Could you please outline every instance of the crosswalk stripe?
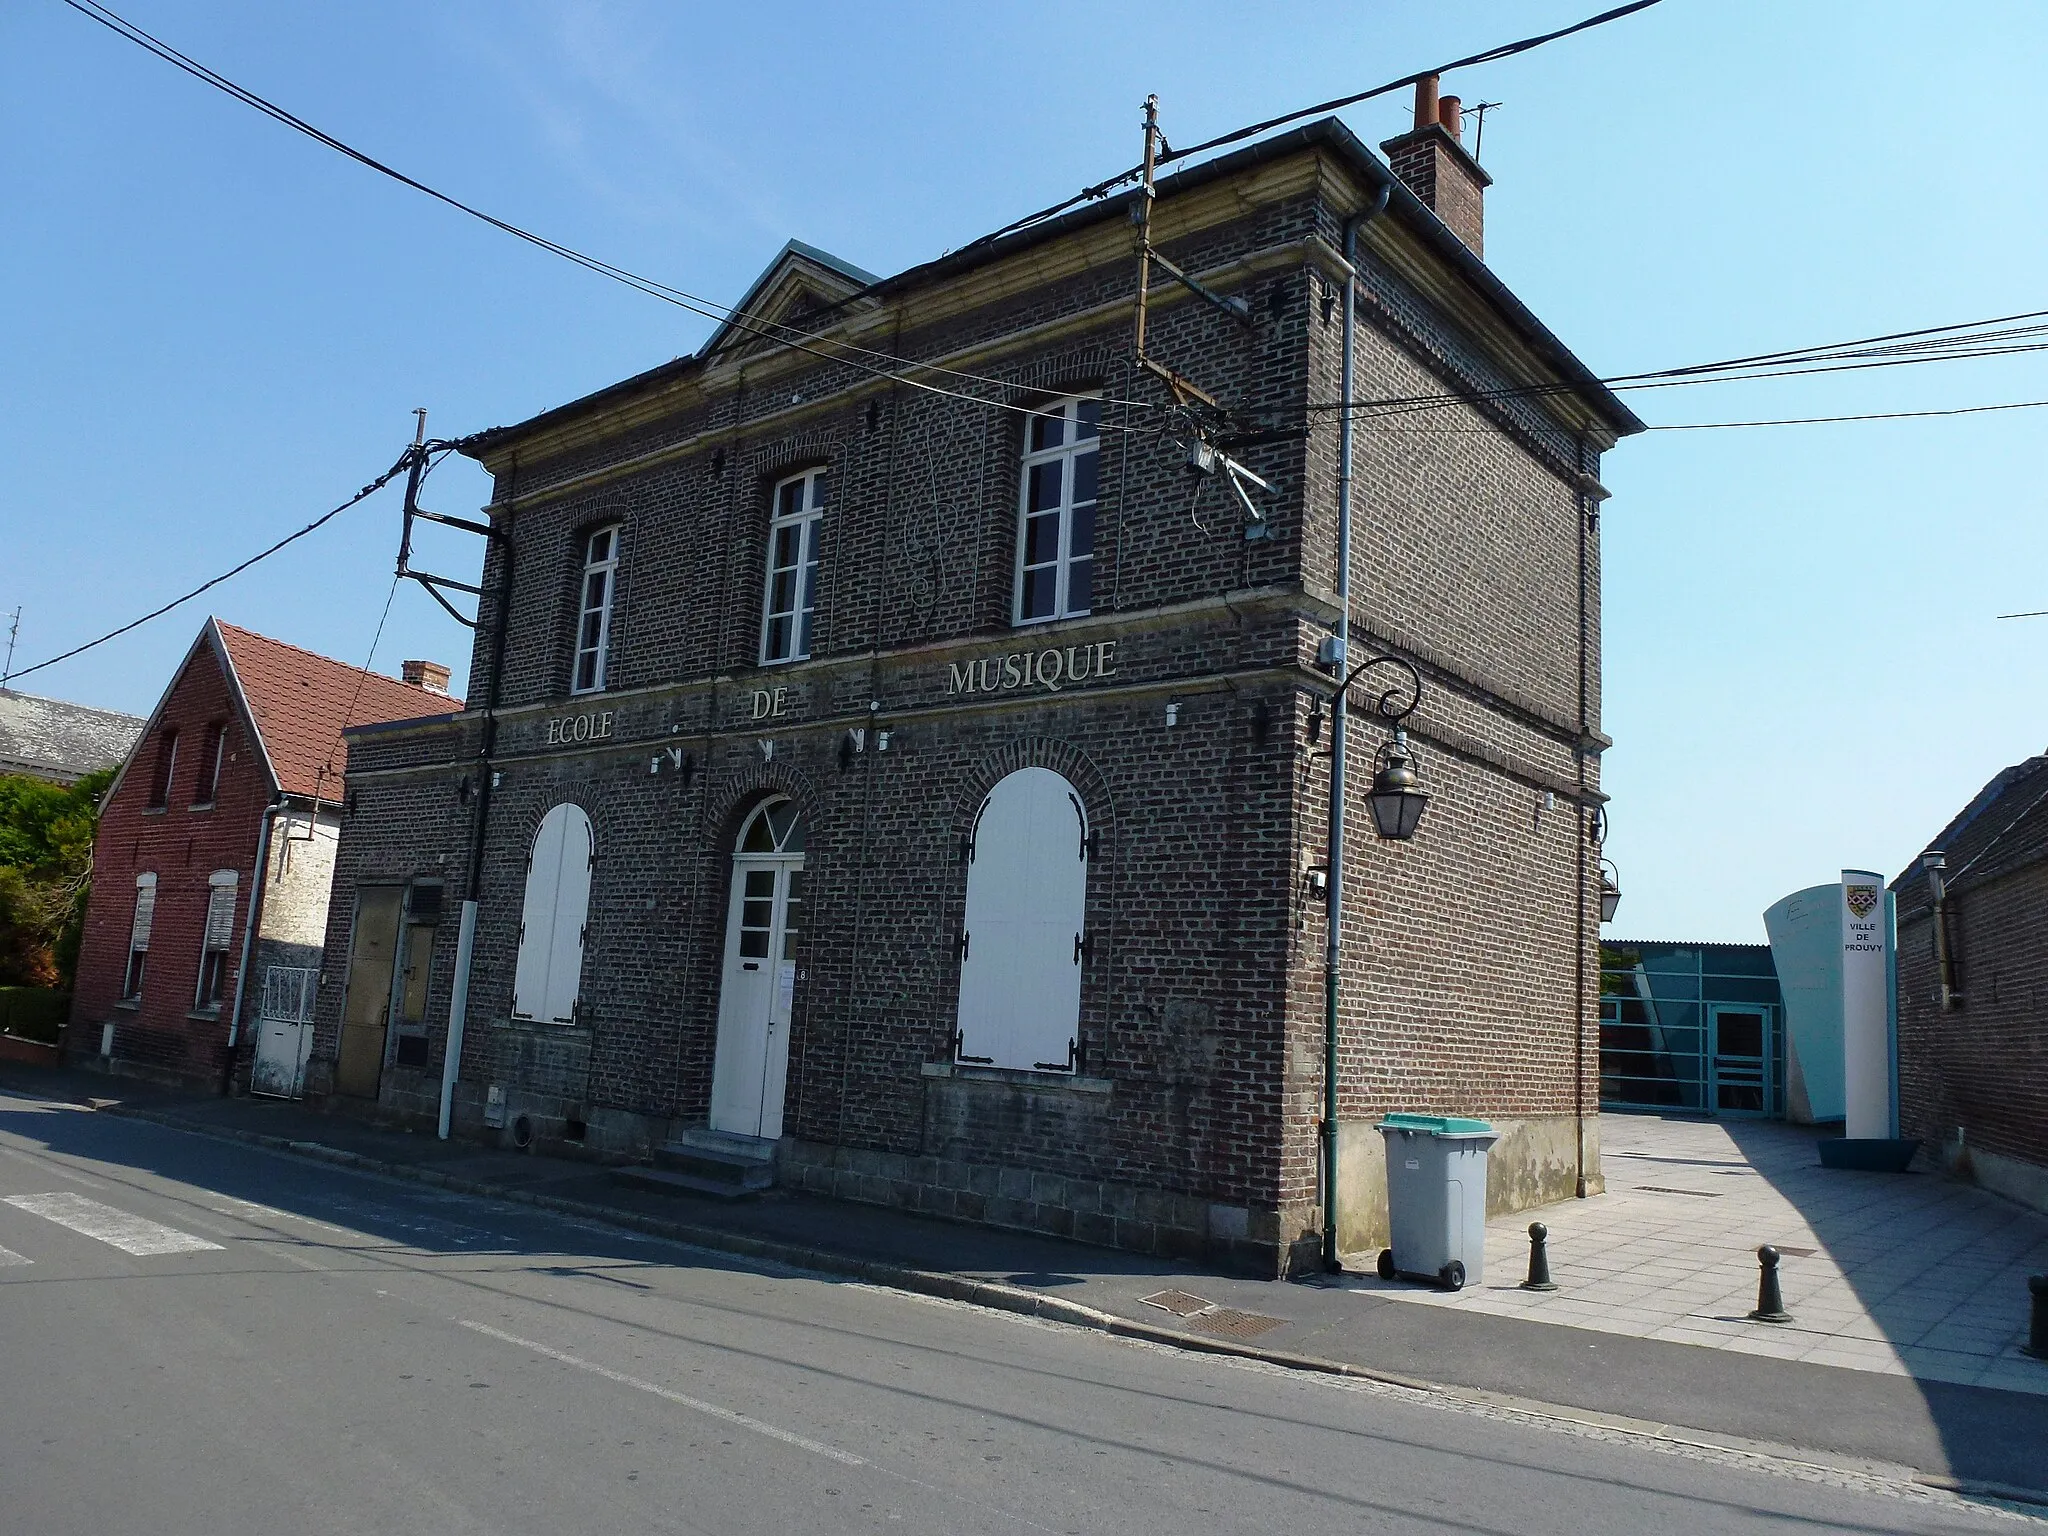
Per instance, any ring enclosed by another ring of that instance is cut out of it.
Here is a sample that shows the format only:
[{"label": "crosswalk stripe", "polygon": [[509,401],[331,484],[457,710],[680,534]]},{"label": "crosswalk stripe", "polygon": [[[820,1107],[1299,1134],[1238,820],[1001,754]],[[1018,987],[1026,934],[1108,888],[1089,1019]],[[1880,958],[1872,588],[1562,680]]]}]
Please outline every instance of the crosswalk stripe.
[{"label": "crosswalk stripe", "polygon": [[27,1258],[4,1247],[0,1247],[0,1268],[27,1265],[33,1262]]},{"label": "crosswalk stripe", "polygon": [[5,1197],[5,1203],[58,1224],[138,1257],[221,1249],[222,1245],[117,1209],[72,1192],[57,1192]]}]

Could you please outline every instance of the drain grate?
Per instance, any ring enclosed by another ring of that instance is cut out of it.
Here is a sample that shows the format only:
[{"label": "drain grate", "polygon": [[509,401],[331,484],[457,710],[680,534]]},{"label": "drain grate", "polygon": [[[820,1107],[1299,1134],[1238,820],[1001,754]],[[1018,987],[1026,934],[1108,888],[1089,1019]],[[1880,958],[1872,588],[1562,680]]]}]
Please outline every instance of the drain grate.
[{"label": "drain grate", "polygon": [[1140,1298],[1142,1303],[1165,1310],[1178,1317],[1187,1317],[1211,1307],[1213,1303],[1194,1294],[1175,1289],[1169,1289]]},{"label": "drain grate", "polygon": [[1704,1198],[1722,1198],[1723,1191],[1705,1191],[1656,1186],[1637,1186],[1639,1191]]},{"label": "drain grate", "polygon": [[1205,1331],[1235,1339],[1252,1339],[1282,1325],[1286,1320],[1223,1307],[1217,1307],[1194,1318],[1195,1325]]}]

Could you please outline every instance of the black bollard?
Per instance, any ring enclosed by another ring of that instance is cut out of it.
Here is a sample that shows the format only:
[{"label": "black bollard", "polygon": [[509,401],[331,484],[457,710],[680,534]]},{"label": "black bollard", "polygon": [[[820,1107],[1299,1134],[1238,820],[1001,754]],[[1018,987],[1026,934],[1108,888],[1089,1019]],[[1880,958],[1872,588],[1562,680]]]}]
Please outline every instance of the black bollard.
[{"label": "black bollard", "polygon": [[1784,1308],[1779,1274],[1780,1254],[1773,1246],[1765,1245],[1757,1250],[1760,1267],[1758,1307],[1748,1315],[1752,1320],[1780,1324],[1792,1321],[1792,1317]]},{"label": "black bollard", "polygon": [[2031,1295],[2031,1317],[2028,1343],[2022,1347],[2024,1352],[2038,1359],[2048,1360],[2048,1275],[2035,1275],[2028,1278],[2028,1288]]},{"label": "black bollard", "polygon": [[1558,1288],[1551,1278],[1547,1253],[1547,1227],[1539,1222],[1529,1226],[1530,1248],[1528,1276],[1520,1288],[1542,1292],[1554,1291]]}]

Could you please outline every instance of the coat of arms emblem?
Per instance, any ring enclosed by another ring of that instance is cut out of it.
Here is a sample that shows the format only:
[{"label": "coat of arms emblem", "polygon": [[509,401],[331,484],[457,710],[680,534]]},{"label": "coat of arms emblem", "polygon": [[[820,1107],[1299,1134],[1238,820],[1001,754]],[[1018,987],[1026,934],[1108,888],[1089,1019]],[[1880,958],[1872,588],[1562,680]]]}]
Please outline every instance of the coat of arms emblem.
[{"label": "coat of arms emblem", "polygon": [[1873,885],[1857,884],[1846,887],[1846,898],[1847,904],[1854,916],[1860,919],[1868,916],[1878,903],[1879,895],[1878,887]]}]

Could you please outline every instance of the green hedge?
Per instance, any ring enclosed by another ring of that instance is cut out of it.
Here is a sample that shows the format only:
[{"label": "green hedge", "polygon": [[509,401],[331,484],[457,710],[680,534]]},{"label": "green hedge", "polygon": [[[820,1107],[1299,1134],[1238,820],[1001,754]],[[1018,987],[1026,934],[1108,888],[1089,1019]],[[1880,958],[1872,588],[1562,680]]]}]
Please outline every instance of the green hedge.
[{"label": "green hedge", "polygon": [[0,987],[0,1032],[48,1044],[58,1044],[61,1026],[67,1021],[71,1000],[69,993],[53,989],[21,987]]}]

